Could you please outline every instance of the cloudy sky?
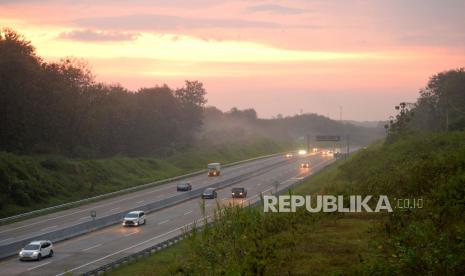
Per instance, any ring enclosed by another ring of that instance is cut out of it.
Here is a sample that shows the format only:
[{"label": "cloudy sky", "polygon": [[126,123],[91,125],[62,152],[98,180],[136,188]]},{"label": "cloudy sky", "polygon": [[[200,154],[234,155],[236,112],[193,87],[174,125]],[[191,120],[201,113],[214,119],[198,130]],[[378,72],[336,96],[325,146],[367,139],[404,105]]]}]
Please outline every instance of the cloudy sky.
[{"label": "cloudy sky", "polygon": [[385,119],[393,113],[393,106],[402,101],[414,101],[420,88],[424,86],[431,75],[444,70],[465,66],[465,1],[451,0],[440,1],[424,0],[351,1],[335,0],[218,1],[214,0],[143,0],[139,1],[119,0],[82,1],[62,0],[0,0],[0,27],[10,27],[23,34],[35,45],[39,54],[50,61],[70,56],[86,59],[99,80],[108,83],[119,83],[131,89],[165,83],[173,87],[180,87],[185,79],[202,81],[207,89],[209,104],[227,110],[234,106],[241,108],[254,107],[261,117],[271,117],[277,114],[292,115],[302,112],[314,112],[339,119],[339,107],[342,106],[344,119],[367,120]]}]

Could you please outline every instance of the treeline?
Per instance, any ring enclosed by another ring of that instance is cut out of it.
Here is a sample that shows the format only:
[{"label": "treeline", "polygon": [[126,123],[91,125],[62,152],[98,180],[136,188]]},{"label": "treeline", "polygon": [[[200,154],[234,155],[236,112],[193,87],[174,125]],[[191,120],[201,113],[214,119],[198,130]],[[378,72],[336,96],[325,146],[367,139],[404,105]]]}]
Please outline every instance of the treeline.
[{"label": "treeline", "polygon": [[97,83],[88,67],[81,62],[73,59],[65,59],[58,62],[46,62],[36,54],[34,47],[22,36],[10,29],[2,29],[0,35],[0,150],[4,151],[26,153],[57,153],[70,156],[89,157],[109,156],[118,154],[133,155],[167,154],[174,149],[185,147],[191,143],[195,133],[201,126],[206,93],[201,82],[187,80],[184,87],[174,90],[165,85],[139,89],[138,91],[130,91],[118,85],[113,86]]},{"label": "treeline", "polygon": [[465,130],[465,67],[453,70],[445,71],[432,76],[426,86],[419,91],[420,96],[415,103],[411,103],[403,102],[394,108],[399,112],[395,117],[391,117],[389,123],[385,127],[389,134],[388,141],[393,141],[403,136],[417,132],[431,132],[454,131]]},{"label": "treeline", "polygon": [[229,143],[253,143],[258,140],[303,141],[308,134],[313,140],[316,135],[326,134],[348,136],[353,144],[367,144],[383,136],[385,131],[381,128],[369,128],[332,120],[326,117],[315,114],[306,114],[270,119],[259,119],[255,110],[249,109],[241,110],[234,108],[227,112],[223,112],[214,107],[205,108],[206,100],[206,93],[201,81],[186,81],[184,88],[172,89],[166,85],[142,88],[137,91],[130,91],[118,85],[108,85],[96,82],[89,67],[82,61],[70,58],[55,62],[46,62],[36,54],[34,47],[22,36],[10,29],[2,29],[0,35],[0,151],[4,151],[25,154],[59,154],[73,157],[90,158],[107,157],[117,155],[140,156],[167,156],[193,146]]},{"label": "treeline", "polygon": [[258,118],[254,109],[247,109],[241,110],[234,108],[227,112],[223,112],[214,107],[207,107],[205,110],[205,117],[202,129],[200,140],[205,140],[209,143],[221,143],[225,141],[240,140],[249,140],[258,136],[276,140],[291,141],[295,141],[299,143],[305,143],[308,135],[311,144],[318,145],[315,140],[315,136],[320,135],[340,135],[344,141],[339,144],[345,144],[348,136],[351,144],[362,145],[366,145],[377,139],[382,138],[385,134],[382,123],[377,127],[368,127],[358,126],[345,122],[336,121],[320,115],[311,113],[270,119],[264,119]]}]

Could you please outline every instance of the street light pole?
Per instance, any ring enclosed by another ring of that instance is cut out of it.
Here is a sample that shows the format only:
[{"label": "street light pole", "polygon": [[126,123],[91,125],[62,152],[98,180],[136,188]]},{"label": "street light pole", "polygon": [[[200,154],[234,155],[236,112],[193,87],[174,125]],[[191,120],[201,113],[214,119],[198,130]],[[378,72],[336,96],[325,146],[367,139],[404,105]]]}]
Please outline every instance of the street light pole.
[{"label": "street light pole", "polygon": [[308,133],[306,137],[307,143],[307,153],[310,153],[310,136]]}]

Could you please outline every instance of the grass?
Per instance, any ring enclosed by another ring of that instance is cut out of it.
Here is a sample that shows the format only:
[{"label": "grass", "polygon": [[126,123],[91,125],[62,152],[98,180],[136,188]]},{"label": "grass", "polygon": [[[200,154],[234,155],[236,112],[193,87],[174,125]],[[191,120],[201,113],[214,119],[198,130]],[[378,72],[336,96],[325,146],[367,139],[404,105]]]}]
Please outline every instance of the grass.
[{"label": "grass", "polygon": [[144,157],[134,158],[119,156],[110,158],[85,160],[81,159],[72,159],[61,156],[47,155],[27,156],[4,152],[0,152],[0,217],[5,217],[29,211],[70,202],[143,184],[187,173],[205,168],[206,164],[213,161],[224,163],[229,163],[259,156],[283,151],[290,148],[290,145],[264,140],[258,140],[245,144],[232,144],[179,152],[166,158],[154,157]]},{"label": "grass", "polygon": [[373,229],[379,222],[378,218],[365,215],[355,215],[351,214],[339,218],[331,217],[322,218],[314,227],[299,237],[299,245],[296,251],[294,265],[290,273],[297,275],[311,274],[316,275],[335,275],[354,274],[359,271],[364,263],[373,258],[375,252],[372,252],[371,241],[374,235]]}]

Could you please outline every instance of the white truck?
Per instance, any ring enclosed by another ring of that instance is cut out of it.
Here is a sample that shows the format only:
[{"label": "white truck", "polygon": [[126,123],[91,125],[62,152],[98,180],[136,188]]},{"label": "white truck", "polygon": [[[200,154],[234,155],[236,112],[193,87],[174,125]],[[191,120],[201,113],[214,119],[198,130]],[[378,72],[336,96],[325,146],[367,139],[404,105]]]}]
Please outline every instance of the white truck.
[{"label": "white truck", "polygon": [[221,165],[220,163],[211,163],[209,164],[208,165],[208,176],[218,176],[220,175]]}]

